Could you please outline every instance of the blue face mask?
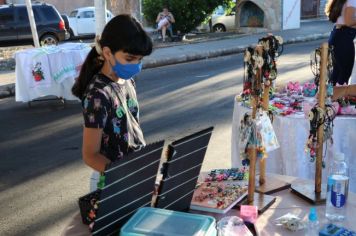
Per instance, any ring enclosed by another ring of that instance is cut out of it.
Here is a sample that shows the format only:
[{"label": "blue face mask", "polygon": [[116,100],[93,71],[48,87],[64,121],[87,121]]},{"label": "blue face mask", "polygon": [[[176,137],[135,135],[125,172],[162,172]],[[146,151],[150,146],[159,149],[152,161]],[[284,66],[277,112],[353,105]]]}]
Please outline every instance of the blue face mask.
[{"label": "blue face mask", "polygon": [[113,67],[112,65],[112,69],[116,75],[117,76],[120,78],[127,80],[132,78],[132,77],[140,72],[142,68],[142,62],[135,64],[122,64],[117,60],[115,58],[115,63],[116,63]]}]

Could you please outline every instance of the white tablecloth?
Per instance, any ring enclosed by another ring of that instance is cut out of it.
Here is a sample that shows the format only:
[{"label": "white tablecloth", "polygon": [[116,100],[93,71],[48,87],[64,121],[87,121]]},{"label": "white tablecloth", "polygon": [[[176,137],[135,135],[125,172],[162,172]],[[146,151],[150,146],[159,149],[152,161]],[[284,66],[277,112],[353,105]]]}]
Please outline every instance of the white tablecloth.
[{"label": "white tablecloth", "polygon": [[68,100],[76,100],[71,91],[75,78],[78,76],[81,66],[90,50],[90,48],[87,44],[81,43],[67,43],[57,46],[52,46],[29,49],[17,52],[15,55],[16,65],[15,74],[16,72],[16,101],[26,102],[45,96],[53,95],[54,96],[61,97]]},{"label": "white tablecloth", "polygon": [[[281,147],[278,149],[268,153],[268,157],[266,167],[267,172],[298,177],[306,179],[314,179],[315,173],[315,164],[310,162],[310,159],[304,151],[309,131],[309,121],[303,116],[274,116],[273,126],[277,137]],[[327,172],[333,153],[340,151],[344,153],[350,172],[350,190],[356,193],[356,117],[337,116],[334,122],[334,132],[333,136],[334,142],[333,146],[328,143],[326,153],[326,167],[323,171],[323,182],[326,183]],[[240,167],[241,164],[238,133],[240,120],[244,114],[251,110],[240,105],[235,99],[232,128],[232,146],[231,155],[233,167]]]}]

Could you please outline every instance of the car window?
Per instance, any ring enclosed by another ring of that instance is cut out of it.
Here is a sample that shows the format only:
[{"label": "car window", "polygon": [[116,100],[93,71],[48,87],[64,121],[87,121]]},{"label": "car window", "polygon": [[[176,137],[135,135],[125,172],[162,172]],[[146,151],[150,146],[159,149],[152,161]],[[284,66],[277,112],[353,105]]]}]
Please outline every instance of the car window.
[{"label": "car window", "polygon": [[17,7],[18,20],[21,22],[29,22],[29,19],[27,9],[24,7],[19,7],[18,9]]},{"label": "car window", "polygon": [[35,22],[41,22],[41,10],[40,12],[39,8],[33,8],[34,18],[35,16]]},{"label": "car window", "polygon": [[92,11],[85,11],[81,13],[80,14],[80,18],[94,18],[94,12]]},{"label": "car window", "polygon": [[0,20],[1,24],[3,24],[12,23],[14,20],[14,13],[13,8],[3,8],[5,9],[0,9]]},{"label": "car window", "polygon": [[54,9],[53,7],[49,6],[43,6],[41,10],[42,14],[46,20],[54,20],[59,19],[59,15],[58,14]]},{"label": "car window", "polygon": [[70,17],[76,17],[78,12],[77,10],[73,11],[72,11],[69,16]]}]

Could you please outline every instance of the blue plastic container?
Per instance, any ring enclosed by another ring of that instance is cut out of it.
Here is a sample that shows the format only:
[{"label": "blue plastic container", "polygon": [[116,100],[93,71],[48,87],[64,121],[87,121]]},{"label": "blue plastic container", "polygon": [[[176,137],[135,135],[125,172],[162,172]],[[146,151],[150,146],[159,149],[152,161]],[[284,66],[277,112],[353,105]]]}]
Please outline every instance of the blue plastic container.
[{"label": "blue plastic container", "polygon": [[121,229],[120,236],[194,236],[216,236],[217,232],[215,226],[215,220],[213,217],[202,215],[186,213],[154,208],[146,207],[138,210],[131,218]]}]

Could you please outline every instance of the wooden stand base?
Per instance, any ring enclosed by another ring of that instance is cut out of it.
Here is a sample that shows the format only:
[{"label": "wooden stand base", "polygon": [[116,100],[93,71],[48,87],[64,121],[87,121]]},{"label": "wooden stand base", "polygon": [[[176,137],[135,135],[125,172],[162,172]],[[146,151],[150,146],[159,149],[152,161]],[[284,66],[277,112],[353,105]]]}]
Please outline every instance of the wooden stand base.
[{"label": "wooden stand base", "polygon": [[299,196],[305,200],[313,204],[324,204],[326,201],[326,186],[324,183],[322,186],[322,190],[320,194],[315,193],[315,187],[313,184],[297,183],[296,184],[292,184],[291,188],[293,193],[297,194]]},{"label": "wooden stand base", "polygon": [[277,192],[287,189],[291,188],[291,184],[286,182],[282,181],[279,179],[270,175],[267,175],[266,177],[266,181],[264,184],[260,184],[259,182],[259,178],[257,176],[256,178],[255,191],[259,193],[267,194],[271,194]]},{"label": "wooden stand base", "polygon": [[252,205],[257,206],[258,210],[258,213],[261,214],[267,210],[276,200],[276,197],[259,193],[255,192],[254,194],[254,198],[253,202],[248,203],[248,198],[246,198],[237,205],[237,208],[240,208],[241,205]]}]

